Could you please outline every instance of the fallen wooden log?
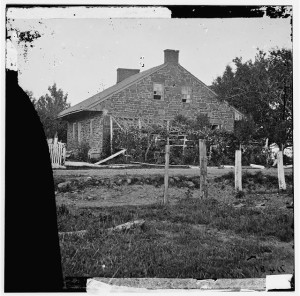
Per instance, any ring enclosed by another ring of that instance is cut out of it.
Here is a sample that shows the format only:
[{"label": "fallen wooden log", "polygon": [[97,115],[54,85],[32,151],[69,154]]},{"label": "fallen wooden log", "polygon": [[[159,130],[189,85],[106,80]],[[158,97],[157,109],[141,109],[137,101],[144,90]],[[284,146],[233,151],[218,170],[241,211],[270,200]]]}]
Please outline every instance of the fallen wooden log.
[{"label": "fallen wooden log", "polygon": [[123,153],[125,153],[126,149],[122,149],[122,150],[104,159],[100,161],[95,163],[95,165],[98,165],[107,161]]},{"label": "fallen wooden log", "polygon": [[85,167],[98,168],[102,168],[102,166],[96,165],[91,163],[81,162],[74,162],[66,161],[65,164],[66,167]]},{"label": "fallen wooden log", "polygon": [[80,230],[80,231],[64,232],[60,232],[58,233],[60,237],[62,237],[66,235],[75,235],[82,236],[86,234],[87,232],[87,230]]},{"label": "fallen wooden log", "polygon": [[261,165],[250,164],[250,167],[260,169],[265,169],[265,167]]},{"label": "fallen wooden log", "polygon": [[[129,163],[134,164],[148,166],[160,167],[164,168],[165,166],[165,164],[153,164],[149,163],[137,162],[131,162]],[[169,165],[170,168],[190,168],[190,166],[188,165]]]},{"label": "fallen wooden log", "polygon": [[109,228],[106,230],[111,231],[127,231],[132,228],[141,227],[144,225],[145,221],[146,220],[140,219],[142,220],[137,220],[129,222],[119,225],[115,227]]},{"label": "fallen wooden log", "polygon": [[233,168],[231,169],[235,168],[235,166],[229,165],[223,165],[224,168]]}]

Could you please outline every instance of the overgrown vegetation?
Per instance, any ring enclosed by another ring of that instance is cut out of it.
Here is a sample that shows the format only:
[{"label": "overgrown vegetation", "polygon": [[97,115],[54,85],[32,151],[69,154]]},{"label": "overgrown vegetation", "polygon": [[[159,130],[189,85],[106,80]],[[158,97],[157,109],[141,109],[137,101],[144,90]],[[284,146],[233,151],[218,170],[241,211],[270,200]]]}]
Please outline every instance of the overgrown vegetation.
[{"label": "overgrown vegetation", "polygon": [[52,84],[54,85],[48,87],[49,95],[48,93],[38,99],[34,99],[32,91],[26,91],[39,116],[44,129],[45,134],[47,138],[54,138],[55,135],[57,135],[58,139],[66,144],[67,138],[67,122],[60,119],[57,119],[57,115],[64,110],[70,107],[70,105],[67,101],[68,94],[64,94],[63,89],[58,89],[56,83]]},{"label": "overgrown vegetation", "polygon": [[[268,166],[272,165],[272,160],[270,156],[271,151],[263,148],[265,144],[265,138],[260,138],[258,127],[251,118],[245,118],[234,123],[234,132],[229,132],[224,129],[212,129],[207,114],[198,114],[193,120],[182,115],[176,116],[170,123],[171,130],[177,130],[179,135],[187,135],[187,145],[185,148],[178,146],[171,146],[170,155],[170,164],[183,165],[199,165],[199,150],[198,143],[199,139],[205,139],[207,146],[208,166],[234,165],[235,159],[235,150],[242,148],[242,165],[248,165],[252,163]],[[128,158],[120,157],[114,161],[121,163],[125,163],[131,161],[135,161],[162,164],[164,163],[165,146],[167,142],[167,137],[173,136],[173,145],[183,144],[183,140],[177,139],[174,143],[174,134],[168,133],[166,126],[151,125],[140,128],[134,125],[123,131],[119,130],[115,132],[113,142],[114,152],[126,147]],[[110,145],[105,146],[110,147]]]},{"label": "overgrown vegetation", "polygon": [[256,139],[264,139],[268,138],[270,144],[275,142],[281,149],[287,146],[291,145],[293,137],[293,65],[292,50],[283,48],[281,49],[276,48],[266,52],[262,50],[258,50],[254,61],[250,60],[245,62],[240,57],[236,57],[233,61],[235,67],[235,71],[229,66],[227,66],[222,76],[216,78],[211,88],[219,95],[220,99],[225,100],[252,119],[255,124],[251,130],[254,130]]},{"label": "overgrown vegetation", "polygon": [[[171,130],[177,130],[178,135],[186,134],[189,141],[186,147],[175,146],[171,147],[170,156],[170,163],[180,165],[188,164],[191,165],[197,165],[199,161],[199,150],[198,143],[199,139],[205,139],[207,143],[208,149],[209,165],[230,164],[234,161],[234,153],[225,153],[230,150],[228,144],[231,139],[231,134],[223,129],[219,130],[212,130],[210,124],[207,114],[198,114],[194,119],[190,119],[182,115],[178,115],[170,123]],[[141,128],[133,126],[123,131],[119,130],[115,132],[113,142],[114,152],[122,148],[126,148],[129,155],[128,161],[136,161],[162,164],[164,161],[165,146],[167,142],[167,138],[171,136],[166,126],[150,125]],[[179,139],[171,144],[182,145],[184,142]],[[210,150],[211,145],[214,145],[214,149]]]},{"label": "overgrown vegetation", "polygon": [[[227,278],[262,277],[278,264],[278,258],[284,255],[279,250],[273,247],[269,240],[276,238],[284,242],[293,241],[293,216],[283,212],[279,209],[265,210],[246,208],[237,209],[232,206],[221,202],[215,199],[204,200],[184,198],[176,205],[163,206],[158,204],[146,206],[128,206],[92,209],[70,210],[63,206],[58,209],[58,219],[59,231],[88,230],[88,234],[83,238],[74,236],[65,238],[61,241],[62,261],[65,276],[133,277],[141,277],[206,278]],[[110,232],[106,229],[135,219],[146,219],[146,226],[142,229],[137,229],[124,233]],[[260,269],[263,265],[265,273]],[[292,258],[286,253],[286,258]],[[251,261],[251,257],[258,258]],[[264,260],[266,253],[268,259]]]}]

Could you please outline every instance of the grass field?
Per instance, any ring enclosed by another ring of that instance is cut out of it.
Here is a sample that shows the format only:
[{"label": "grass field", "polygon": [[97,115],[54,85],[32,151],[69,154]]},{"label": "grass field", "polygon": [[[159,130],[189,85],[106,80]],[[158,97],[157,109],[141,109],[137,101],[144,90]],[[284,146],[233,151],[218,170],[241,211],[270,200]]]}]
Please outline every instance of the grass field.
[{"label": "grass field", "polygon": [[[287,177],[288,188],[287,192],[277,192],[277,177],[256,172],[243,174],[244,195],[235,195],[233,187],[233,173],[219,175],[209,180],[209,198],[203,201],[197,197],[197,188],[187,188],[182,178],[170,187],[176,199],[170,194],[170,204],[166,206],[160,204],[160,198],[151,198],[151,194],[156,195],[161,192],[162,186],[157,179],[152,179],[146,175],[131,185],[121,184],[114,186],[104,182],[89,181],[88,185],[70,189],[72,191],[57,193],[58,207],[58,226],[60,232],[80,230],[88,230],[85,236],[66,236],[60,240],[64,276],[131,277],[161,277],[205,279],[214,278],[234,278],[263,277],[267,274],[292,273],[294,268],[294,253],[293,244],[294,230],[293,209],[285,206],[293,201],[293,184],[292,174]],[[108,228],[137,219],[146,220],[144,227],[125,232],[110,232]],[[129,194],[136,199],[144,199],[149,202],[113,205],[113,201],[120,200]],[[101,196],[106,193],[106,200]]]}]

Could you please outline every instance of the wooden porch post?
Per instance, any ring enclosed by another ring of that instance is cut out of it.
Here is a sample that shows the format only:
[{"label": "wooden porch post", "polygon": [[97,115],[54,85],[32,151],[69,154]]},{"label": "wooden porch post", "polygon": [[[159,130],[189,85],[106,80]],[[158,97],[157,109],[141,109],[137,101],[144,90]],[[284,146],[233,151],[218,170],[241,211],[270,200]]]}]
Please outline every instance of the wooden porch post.
[{"label": "wooden porch post", "polygon": [[113,150],[113,120],[111,114],[110,117],[110,150],[112,156]]}]

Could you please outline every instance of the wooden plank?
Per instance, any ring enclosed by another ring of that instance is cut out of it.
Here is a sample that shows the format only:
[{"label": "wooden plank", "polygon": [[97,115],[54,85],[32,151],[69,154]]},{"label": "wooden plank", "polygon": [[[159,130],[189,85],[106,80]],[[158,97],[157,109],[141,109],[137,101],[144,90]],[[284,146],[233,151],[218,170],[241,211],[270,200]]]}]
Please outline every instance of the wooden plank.
[{"label": "wooden plank", "polygon": [[109,167],[107,166],[102,166],[94,164],[83,162],[76,162],[66,161],[65,164],[66,167],[85,167],[98,168]]},{"label": "wooden plank", "polygon": [[200,198],[206,198],[208,197],[207,182],[207,164],[206,145],[205,140],[199,139],[199,156],[200,176],[200,182],[199,186],[200,192]]},{"label": "wooden plank", "polygon": [[168,203],[168,194],[169,176],[169,161],[170,149],[170,145],[167,144],[165,147],[165,167],[164,184],[164,194],[163,203],[166,204]]},{"label": "wooden plank", "polygon": [[286,190],[286,185],[284,172],[283,161],[283,153],[282,151],[278,151],[277,156],[277,162],[278,174],[278,178],[279,190]]},{"label": "wooden plank", "polygon": [[140,219],[142,220],[137,220],[125,223],[111,228],[106,229],[109,231],[127,231],[132,228],[141,227],[144,225],[145,221],[146,220]]},{"label": "wooden plank", "polygon": [[107,161],[125,152],[126,150],[127,149],[122,149],[122,150],[102,160],[94,164],[97,165],[98,165]]},{"label": "wooden plank", "polygon": [[[153,164],[149,163],[137,162],[129,162],[133,164],[144,165],[158,167],[165,167],[165,165],[163,164]],[[190,166],[188,165],[169,165],[169,168],[173,167],[174,168],[190,168]],[[171,144],[170,147],[172,146]]]},{"label": "wooden plank", "polygon": [[113,120],[118,126],[122,131],[126,131],[125,130],[116,119],[117,118],[115,118],[112,116],[111,116]]},{"label": "wooden plank", "polygon": [[87,232],[87,230],[82,230],[78,231],[64,232],[59,232],[58,231],[59,237],[64,237],[66,235],[75,235],[82,236],[86,234]]},{"label": "wooden plank", "polygon": [[110,116],[110,151],[112,155],[113,149],[113,123],[112,116]]},{"label": "wooden plank", "polygon": [[238,191],[242,191],[242,174],[241,157],[241,150],[236,150],[235,153],[235,190]]},{"label": "wooden plank", "polygon": [[250,163],[250,167],[260,169],[265,169],[265,167],[261,165],[251,164]]}]

